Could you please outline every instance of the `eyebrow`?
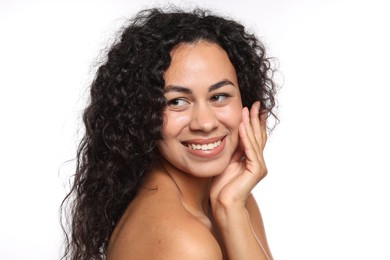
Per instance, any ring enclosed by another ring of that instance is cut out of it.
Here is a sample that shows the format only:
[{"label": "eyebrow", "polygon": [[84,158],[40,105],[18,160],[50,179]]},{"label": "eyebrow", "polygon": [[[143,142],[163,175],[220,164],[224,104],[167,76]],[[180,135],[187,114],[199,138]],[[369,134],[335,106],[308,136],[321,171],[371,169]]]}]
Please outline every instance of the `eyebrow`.
[{"label": "eyebrow", "polygon": [[[186,94],[192,94],[192,91],[189,89],[183,86],[175,85],[167,85],[164,89],[164,93],[171,92],[178,92]],[[209,92],[211,92],[220,88],[226,85],[230,85],[235,86],[230,80],[224,79],[226,80],[223,80],[211,85],[208,89]]]}]

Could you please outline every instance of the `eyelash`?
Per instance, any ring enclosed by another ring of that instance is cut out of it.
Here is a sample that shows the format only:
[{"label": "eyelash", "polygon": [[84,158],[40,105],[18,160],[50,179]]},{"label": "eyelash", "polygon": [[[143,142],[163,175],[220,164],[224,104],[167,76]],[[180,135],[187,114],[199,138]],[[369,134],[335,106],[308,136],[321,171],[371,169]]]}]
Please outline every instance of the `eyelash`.
[{"label": "eyelash", "polygon": [[[210,99],[212,102],[216,102],[219,103],[224,101],[231,96],[225,93],[222,94],[217,94],[211,97]],[[223,97],[223,99],[221,100],[215,100],[216,97]]]},{"label": "eyelash", "polygon": [[170,100],[167,102],[168,106],[173,106],[177,107],[182,105],[178,105],[174,103],[177,103],[181,101],[182,102],[188,103],[187,101],[182,98],[177,98]]},{"label": "eyelash", "polygon": [[[183,98],[175,98],[167,101],[167,106],[175,110],[184,110],[189,103],[190,103],[187,99]],[[211,97],[210,100],[211,103],[223,104],[226,100],[227,98],[232,97],[228,94],[224,93],[220,94],[216,94]],[[178,104],[179,102],[183,102],[183,104]]]},{"label": "eyelash", "polygon": [[[185,109],[189,103],[186,99],[182,98],[175,98],[167,101],[167,106],[173,110],[180,111]],[[183,102],[185,104],[180,105],[176,104],[179,102]]]}]

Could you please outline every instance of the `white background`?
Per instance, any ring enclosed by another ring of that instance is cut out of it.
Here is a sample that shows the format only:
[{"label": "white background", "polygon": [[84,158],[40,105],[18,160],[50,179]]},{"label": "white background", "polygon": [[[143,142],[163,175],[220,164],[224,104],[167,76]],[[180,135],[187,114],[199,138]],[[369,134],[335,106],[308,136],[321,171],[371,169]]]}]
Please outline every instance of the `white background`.
[{"label": "white background", "polygon": [[[390,9],[383,0],[347,1],[296,0],[220,1],[171,1],[182,6],[205,6],[231,16],[245,24],[259,35],[279,62],[284,84],[279,96],[281,122],[270,136],[266,151],[269,174],[256,188],[255,193],[262,211],[271,248],[276,259],[390,259],[390,137],[390,90],[390,34]],[[0,224],[0,259],[58,259],[62,240],[58,217],[58,208],[68,186],[67,182],[74,169],[75,152],[82,132],[80,116],[87,94],[86,88],[93,76],[95,59],[125,20],[141,8],[164,4],[164,1],[78,1],[62,1],[21,1],[9,0],[0,2]]]}]

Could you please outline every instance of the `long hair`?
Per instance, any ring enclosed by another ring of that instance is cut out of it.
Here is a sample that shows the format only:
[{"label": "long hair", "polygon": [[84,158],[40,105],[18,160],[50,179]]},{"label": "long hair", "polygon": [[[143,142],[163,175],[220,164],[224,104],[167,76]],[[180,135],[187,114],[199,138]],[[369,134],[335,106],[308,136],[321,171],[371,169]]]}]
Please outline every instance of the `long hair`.
[{"label": "long hair", "polygon": [[163,123],[163,112],[166,102],[164,98],[164,73],[169,66],[171,59],[170,54],[173,48],[181,43],[191,43],[202,40],[217,44],[224,49],[236,70],[243,106],[250,106],[255,100],[260,100],[262,109],[269,115],[274,116],[276,85],[272,78],[273,70],[271,61],[266,55],[265,48],[253,34],[248,33],[242,25],[234,21],[216,16],[207,11],[197,9],[191,12],[173,10],[166,12],[159,9],[150,9],[139,12],[124,29],[118,39],[108,52],[106,61],[100,66],[90,88],[90,100],[83,114],[83,121],[85,125],[85,132],[78,149],[76,171],[71,189],[61,205],[63,210],[69,202],[70,227],[67,237],[64,259],[104,259],[107,249],[109,240],[115,226],[128,205],[134,198],[145,176],[160,156],[156,144],[161,138],[161,131]]}]

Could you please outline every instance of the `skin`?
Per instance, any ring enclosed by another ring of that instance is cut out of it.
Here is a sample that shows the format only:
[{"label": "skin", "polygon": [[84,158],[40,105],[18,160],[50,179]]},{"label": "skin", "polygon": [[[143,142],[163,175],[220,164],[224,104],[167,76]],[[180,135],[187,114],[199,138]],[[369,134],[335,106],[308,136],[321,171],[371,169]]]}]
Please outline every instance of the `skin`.
[{"label": "skin", "polygon": [[[172,61],[164,76],[165,80],[165,94],[168,104],[164,114],[163,138],[157,145],[163,158],[148,175],[136,198],[132,201],[115,228],[109,243],[107,259],[115,260],[132,259],[272,259],[267,243],[261,216],[256,202],[251,194],[251,190],[268,173],[263,158],[263,151],[266,141],[265,117],[259,115],[260,103],[256,101],[250,110],[243,108],[235,70],[225,51],[216,44],[202,41],[192,44],[180,44],[171,53]],[[197,149],[203,145],[203,149]]]}]

